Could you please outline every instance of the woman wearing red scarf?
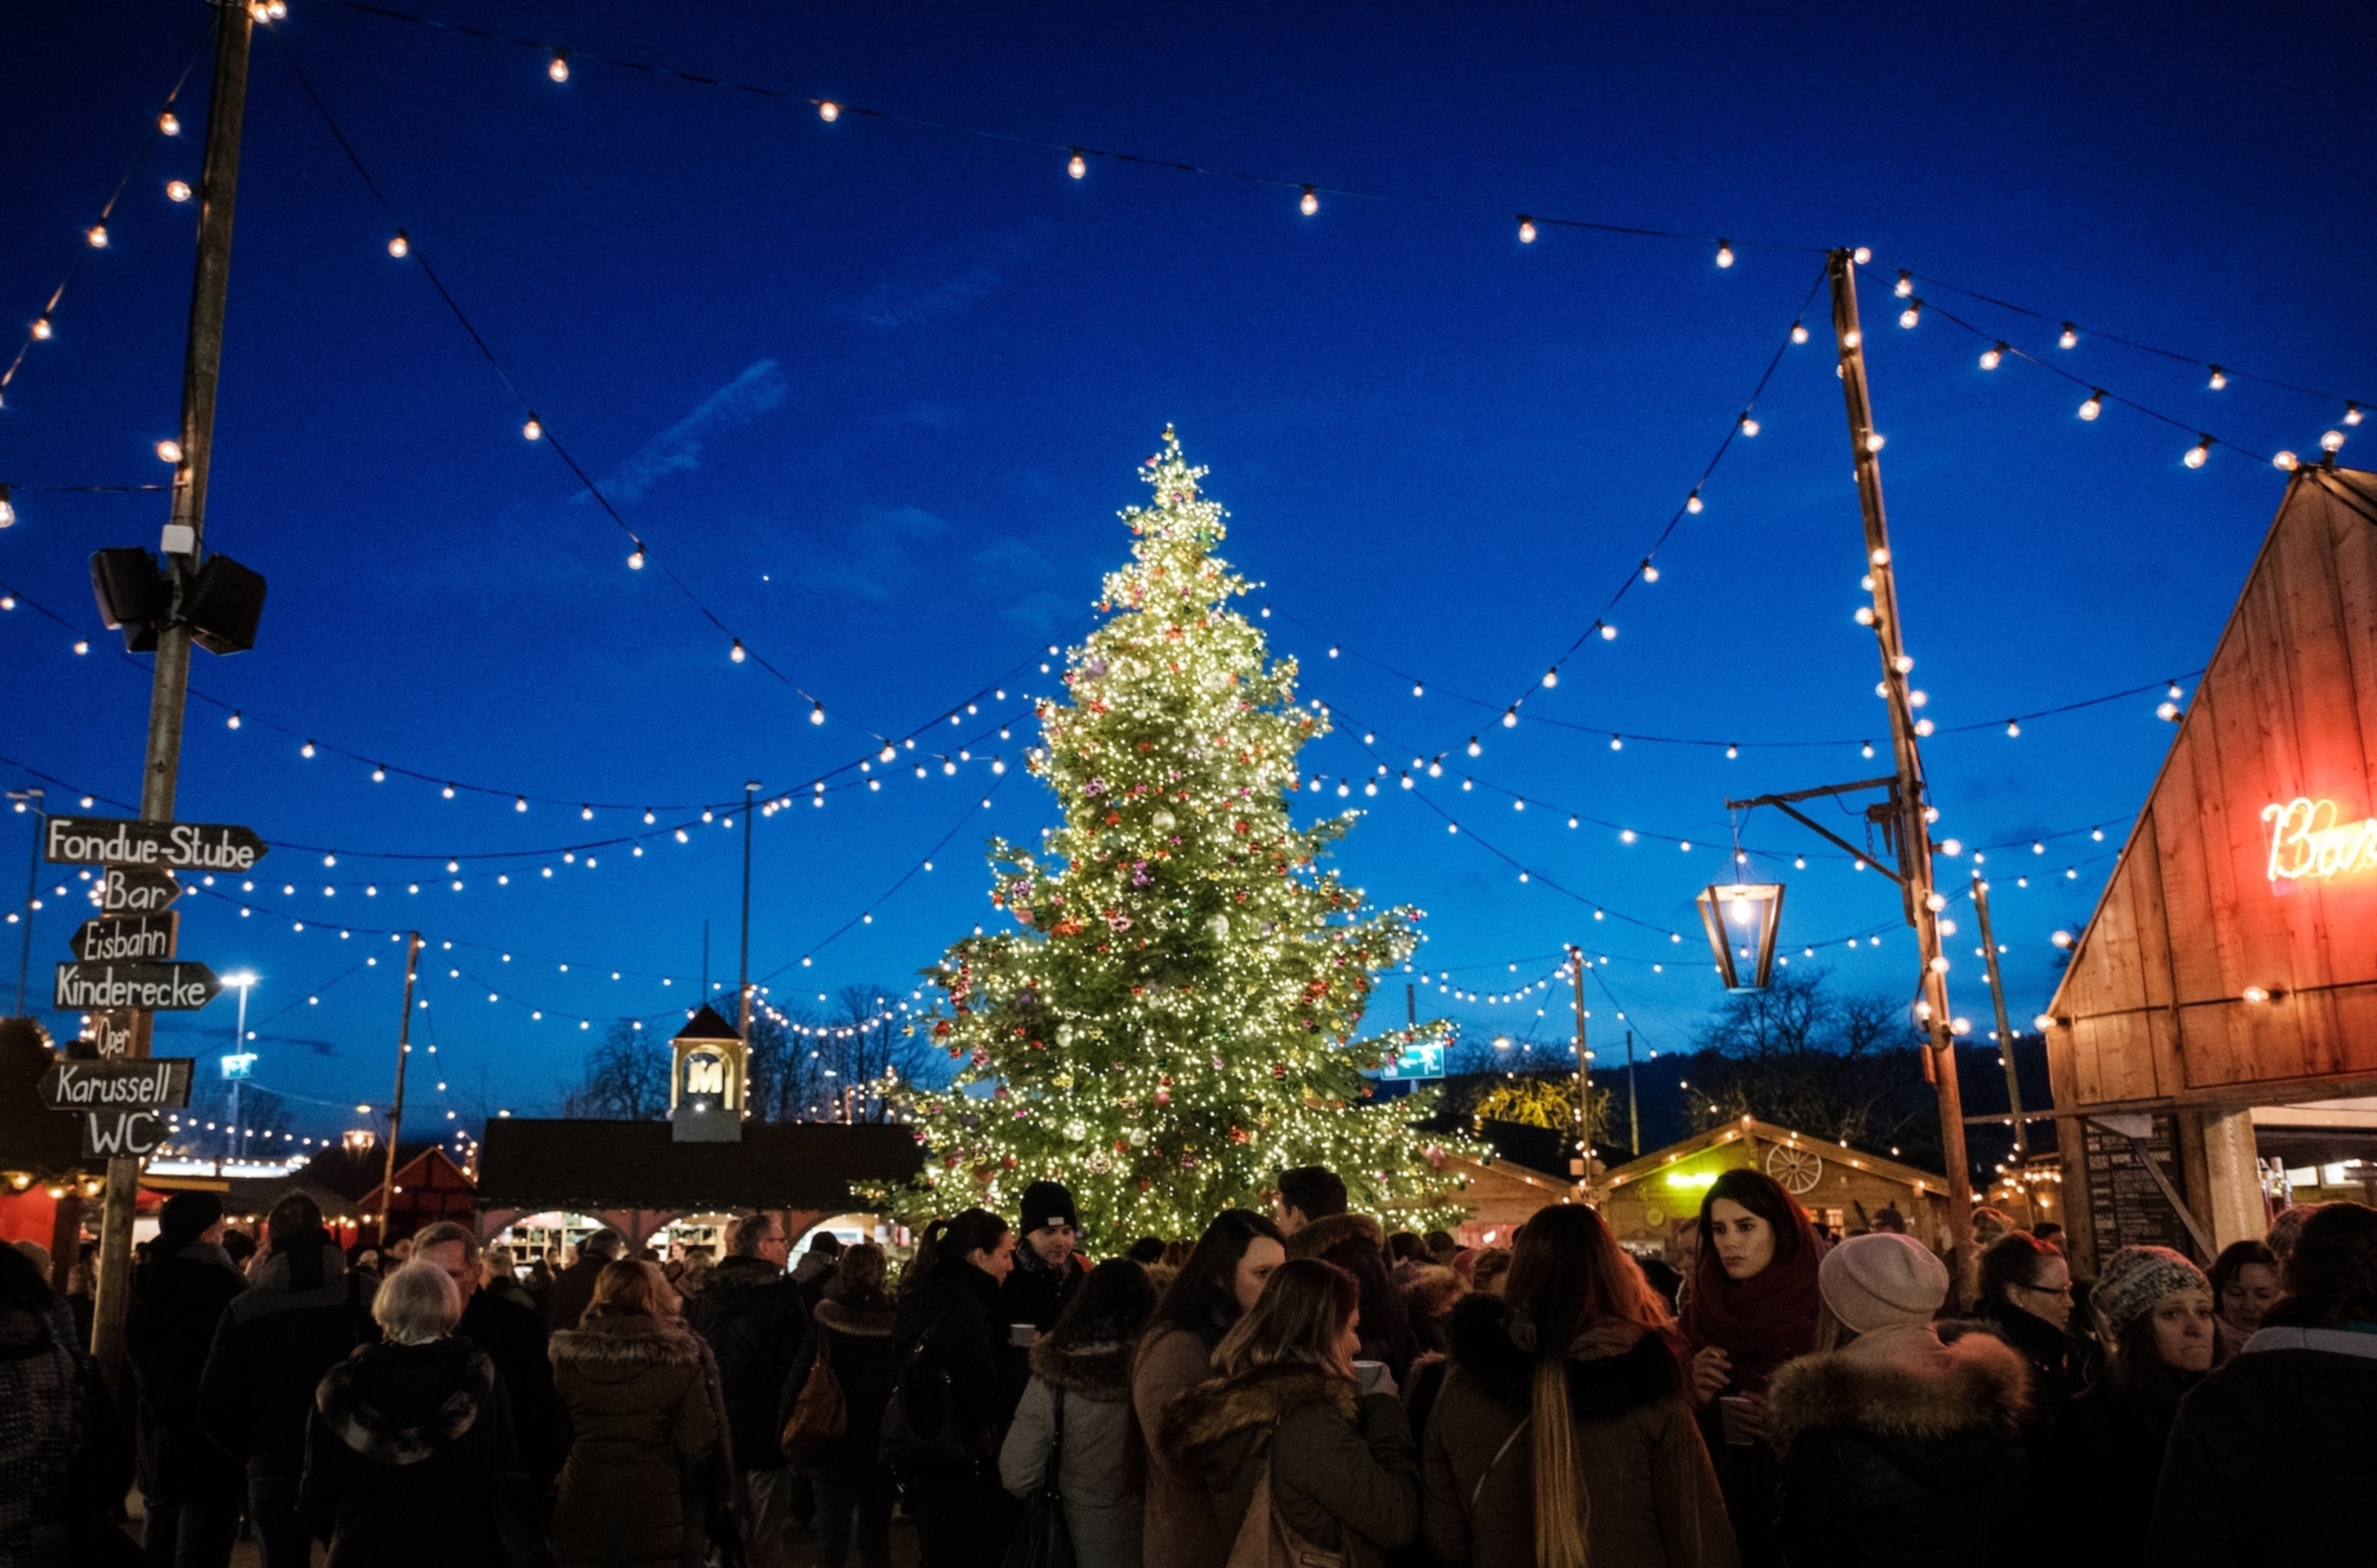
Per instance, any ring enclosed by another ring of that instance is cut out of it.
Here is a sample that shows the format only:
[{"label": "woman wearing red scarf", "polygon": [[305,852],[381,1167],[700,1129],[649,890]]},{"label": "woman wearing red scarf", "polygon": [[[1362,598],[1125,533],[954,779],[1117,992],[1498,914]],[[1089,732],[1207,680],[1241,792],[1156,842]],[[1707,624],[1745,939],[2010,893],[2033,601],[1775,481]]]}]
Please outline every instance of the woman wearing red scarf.
[{"label": "woman wearing red scarf", "polygon": [[1783,1364],[1814,1349],[1822,1311],[1817,1275],[1822,1249],[1806,1215],[1778,1182],[1746,1167],[1723,1172],[1710,1188],[1700,1209],[1698,1254],[1678,1324],[1691,1352],[1694,1395],[1702,1407],[1702,1428],[1747,1568],[1777,1562],[1771,1524],[1779,1462],[1763,1440],[1762,1401],[1769,1380]]}]

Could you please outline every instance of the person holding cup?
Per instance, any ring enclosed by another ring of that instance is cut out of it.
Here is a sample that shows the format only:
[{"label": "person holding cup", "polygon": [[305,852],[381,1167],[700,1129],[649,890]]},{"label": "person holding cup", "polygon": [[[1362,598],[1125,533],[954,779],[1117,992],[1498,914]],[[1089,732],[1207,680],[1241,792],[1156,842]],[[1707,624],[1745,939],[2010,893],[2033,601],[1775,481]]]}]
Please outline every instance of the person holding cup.
[{"label": "person holding cup", "polygon": [[1165,1412],[1160,1442],[1173,1464],[1202,1478],[1216,1519],[1235,1544],[1229,1561],[1339,1554],[1350,1562],[1374,1563],[1415,1539],[1420,1521],[1420,1481],[1414,1442],[1393,1378],[1383,1363],[1357,1361],[1361,1292],[1350,1273],[1316,1258],[1284,1262],[1272,1273],[1259,1299],[1221,1341],[1212,1359],[1215,1376],[1186,1391]]},{"label": "person holding cup", "polygon": [[1678,1325],[1690,1355],[1692,1391],[1744,1562],[1755,1568],[1774,1561],[1771,1525],[1777,1459],[1764,1443],[1761,1407],[1769,1380],[1786,1362],[1814,1348],[1822,1309],[1817,1274],[1823,1251],[1804,1213],[1779,1183],[1753,1167],[1738,1167],[1719,1174],[1703,1198],[1698,1221],[1695,1262]]}]

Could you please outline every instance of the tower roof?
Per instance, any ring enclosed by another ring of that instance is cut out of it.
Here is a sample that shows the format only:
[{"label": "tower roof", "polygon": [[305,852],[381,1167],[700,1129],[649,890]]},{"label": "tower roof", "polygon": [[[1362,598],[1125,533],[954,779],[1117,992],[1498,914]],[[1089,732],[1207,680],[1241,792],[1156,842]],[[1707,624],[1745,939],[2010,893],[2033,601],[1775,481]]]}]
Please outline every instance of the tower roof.
[{"label": "tower roof", "polygon": [[742,1043],[743,1038],[739,1032],[709,1005],[705,1004],[697,1010],[685,1025],[674,1037],[674,1041],[735,1043]]}]

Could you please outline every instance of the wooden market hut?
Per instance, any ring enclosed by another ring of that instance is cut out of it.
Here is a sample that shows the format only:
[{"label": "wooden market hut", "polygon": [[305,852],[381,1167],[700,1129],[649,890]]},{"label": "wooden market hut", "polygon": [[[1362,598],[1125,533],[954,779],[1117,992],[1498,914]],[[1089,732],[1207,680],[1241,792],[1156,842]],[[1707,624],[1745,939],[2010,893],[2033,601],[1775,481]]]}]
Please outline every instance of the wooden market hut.
[{"label": "wooden market hut", "polygon": [[2309,1115],[2329,1133],[2377,1125],[2377,475],[2320,465],[2297,469],[2141,813],[2043,1021],[2071,1200],[2066,1218],[2080,1273],[2115,1245],[2156,1241],[2207,1256],[2234,1240],[2262,1236],[2275,1192],[2259,1133]]},{"label": "wooden market hut", "polygon": [[1609,1169],[1595,1180],[1600,1211],[1622,1246],[1675,1260],[1679,1234],[1697,1220],[1702,1197],[1722,1172],[1743,1166],[1762,1170],[1784,1186],[1817,1222],[1841,1234],[1866,1228],[1872,1215],[1888,1206],[1904,1215],[1909,1234],[1943,1253],[1949,1245],[1947,1182],[1944,1176],[1865,1151],[1746,1117],[1710,1129]]}]

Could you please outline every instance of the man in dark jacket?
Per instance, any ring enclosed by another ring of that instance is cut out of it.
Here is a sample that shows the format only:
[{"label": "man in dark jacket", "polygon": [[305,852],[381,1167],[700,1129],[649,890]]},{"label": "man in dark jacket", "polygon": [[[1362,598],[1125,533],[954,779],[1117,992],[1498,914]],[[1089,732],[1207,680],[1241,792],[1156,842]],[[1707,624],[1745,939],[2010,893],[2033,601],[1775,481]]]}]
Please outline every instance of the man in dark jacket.
[{"label": "man in dark jacket", "polygon": [[1003,1423],[1012,1416],[1029,1382],[1031,1344],[1049,1330],[1087,1277],[1088,1268],[1075,1251],[1079,1230],[1076,1206],[1069,1190],[1054,1180],[1031,1183],[1022,1195],[1013,1266],[999,1290],[1000,1362]]},{"label": "man in dark jacket", "polygon": [[370,1316],[371,1288],[346,1270],[344,1255],[325,1232],[318,1205],[304,1193],[292,1193],[276,1203],[268,1219],[268,1252],[246,1290],[233,1299],[222,1314],[199,1382],[198,1412],[201,1428],[226,1452],[246,1462],[250,1516],[263,1549],[264,1568],[310,1568],[311,1541],[297,1508],[307,1419],[321,1377],[359,1345],[377,1341]]},{"label": "man in dark jacket", "polygon": [[222,1202],[215,1192],[177,1192],[162,1205],[160,1234],[149,1248],[148,1260],[135,1275],[126,1328],[126,1351],[137,1390],[138,1485],[144,1501],[146,1552],[150,1568],[221,1568],[229,1562],[241,1509],[244,1478],[239,1464],[204,1436],[199,1424],[199,1382],[224,1309],[246,1286],[221,1243],[225,1233]]},{"label": "man in dark jacket", "polygon": [[696,1324],[714,1351],[724,1396],[733,1455],[749,1502],[744,1517],[750,1568],[784,1568],[791,1559],[790,1531],[799,1504],[795,1477],[787,1469],[779,1446],[778,1406],[794,1359],[808,1331],[809,1315],[797,1284],[784,1273],[791,1242],[780,1215],[763,1211],[740,1216],[729,1229],[727,1256],[717,1265],[695,1309]]},{"label": "man in dark jacket", "polygon": [[481,1286],[481,1246],[468,1227],[442,1221],[424,1229],[413,1239],[412,1258],[431,1263],[453,1280],[463,1306],[455,1332],[487,1355],[504,1383],[520,1466],[543,1489],[551,1487],[562,1464],[561,1414],[542,1322],[533,1311]]},{"label": "man in dark jacket", "polygon": [[603,1266],[624,1254],[624,1239],[615,1230],[605,1227],[594,1230],[579,1244],[576,1263],[554,1275],[545,1303],[545,1325],[548,1333],[577,1328],[593,1296],[595,1281]]}]

